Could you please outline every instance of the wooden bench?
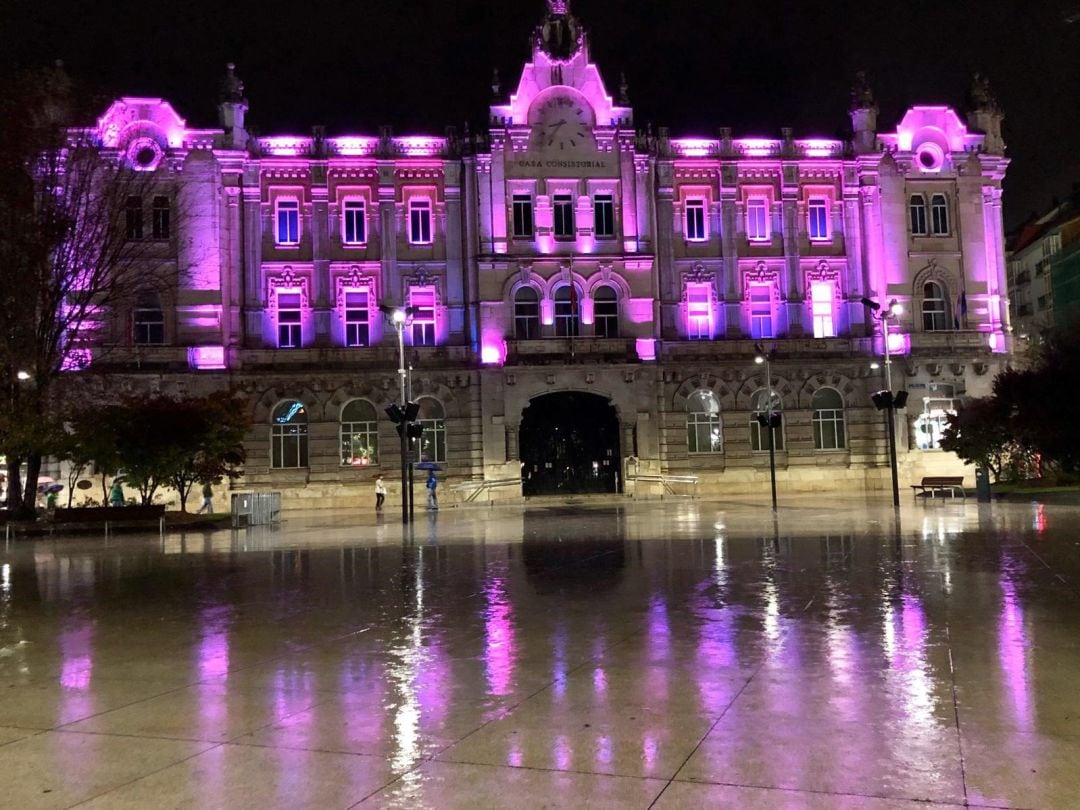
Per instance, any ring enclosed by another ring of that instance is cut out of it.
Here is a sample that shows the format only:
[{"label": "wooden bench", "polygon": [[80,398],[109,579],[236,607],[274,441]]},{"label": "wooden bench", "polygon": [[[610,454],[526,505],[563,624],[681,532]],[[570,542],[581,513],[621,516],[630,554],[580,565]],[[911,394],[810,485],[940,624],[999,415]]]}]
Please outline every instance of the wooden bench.
[{"label": "wooden bench", "polygon": [[913,492],[913,497],[917,498],[921,495],[925,497],[934,497],[940,492],[944,496],[948,491],[954,499],[958,491],[962,498],[966,498],[966,494],[963,488],[963,476],[928,476],[922,478],[921,483],[917,485],[911,485]]}]

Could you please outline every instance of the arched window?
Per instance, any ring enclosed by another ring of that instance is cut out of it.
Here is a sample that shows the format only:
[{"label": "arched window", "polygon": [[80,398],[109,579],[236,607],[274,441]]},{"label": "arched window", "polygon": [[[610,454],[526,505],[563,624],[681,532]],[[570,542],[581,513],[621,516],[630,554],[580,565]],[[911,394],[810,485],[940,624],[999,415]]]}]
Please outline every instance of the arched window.
[{"label": "arched window", "polygon": [[518,289],[514,297],[514,337],[519,340],[536,339],[540,337],[540,316],[539,301],[537,293],[533,288],[525,286]]},{"label": "arched window", "polygon": [[308,467],[308,423],[306,411],[302,403],[295,400],[281,402],[274,410],[271,419],[271,467],[277,469],[299,468]]},{"label": "arched window", "polygon": [[446,440],[445,413],[442,404],[436,399],[429,397],[423,397],[418,400],[419,408],[417,423],[424,427],[420,441],[419,454],[420,461],[433,462],[446,462]]},{"label": "arched window", "polygon": [[931,228],[933,235],[949,235],[949,217],[947,199],[944,194],[933,194],[931,200]]},{"label": "arched window", "polygon": [[928,281],[923,286],[922,314],[923,326],[923,331],[943,331],[949,329],[948,314],[948,304],[943,286],[937,281]]},{"label": "arched window", "polygon": [[[767,452],[769,448],[769,441],[768,428],[762,426],[757,419],[757,415],[782,411],[782,403],[779,394],[773,391],[771,406],[765,389],[759,389],[752,394],[751,399],[750,430],[751,446],[752,452]],[[780,426],[773,430],[774,450],[785,450],[783,421]]]},{"label": "arched window", "polygon": [[815,448],[819,450],[836,450],[845,448],[846,443],[843,400],[839,392],[832,388],[821,388],[815,392],[811,400],[812,418]]},{"label": "arched window", "polygon": [[617,292],[610,286],[604,285],[596,288],[593,293],[594,311],[594,332],[597,337],[610,338],[618,338],[619,330],[619,317]]},{"label": "arched window", "polygon": [[365,466],[378,463],[378,427],[377,416],[373,405],[365,400],[356,399],[347,403],[342,410],[340,428],[342,465]]},{"label": "arched window", "polygon": [[909,203],[910,228],[912,235],[928,235],[927,218],[927,210],[925,197],[921,194],[914,194],[910,196]]},{"label": "arched window", "polygon": [[688,452],[692,454],[722,453],[722,428],[719,403],[715,395],[711,391],[697,390],[687,398],[687,438]]},{"label": "arched window", "polygon": [[556,290],[554,300],[554,314],[556,335],[560,337],[576,337],[579,333],[579,301],[576,288],[571,285],[563,285]]}]

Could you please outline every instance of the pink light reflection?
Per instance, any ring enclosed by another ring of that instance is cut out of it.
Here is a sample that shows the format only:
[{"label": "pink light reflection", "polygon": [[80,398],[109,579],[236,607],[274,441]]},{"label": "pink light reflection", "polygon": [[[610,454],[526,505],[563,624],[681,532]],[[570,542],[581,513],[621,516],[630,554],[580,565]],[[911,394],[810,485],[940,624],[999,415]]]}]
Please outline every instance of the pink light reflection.
[{"label": "pink light reflection", "polygon": [[493,575],[487,581],[484,592],[487,603],[485,614],[485,649],[484,658],[489,692],[494,695],[502,696],[511,693],[515,662],[515,641],[511,605],[506,593],[504,579]]},{"label": "pink light reflection", "polygon": [[1014,720],[1021,729],[1031,730],[1032,714],[1030,687],[1027,671],[1027,640],[1024,625],[1023,607],[1016,593],[1014,582],[1004,577],[1000,582],[1003,598],[998,628],[998,647],[999,661],[1011,701],[1011,709]]}]

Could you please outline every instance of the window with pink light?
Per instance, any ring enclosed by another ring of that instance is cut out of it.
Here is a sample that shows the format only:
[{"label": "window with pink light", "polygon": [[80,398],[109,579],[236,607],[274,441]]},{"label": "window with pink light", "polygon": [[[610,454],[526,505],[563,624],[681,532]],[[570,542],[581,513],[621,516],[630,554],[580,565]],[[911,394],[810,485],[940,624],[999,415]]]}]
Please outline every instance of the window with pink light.
[{"label": "window with pink light", "polygon": [[408,233],[409,242],[413,244],[431,244],[433,240],[432,215],[432,204],[430,199],[415,197],[409,200],[408,207],[409,212]]},{"label": "window with pink light", "polygon": [[278,348],[298,348],[302,346],[302,297],[300,289],[277,289],[276,294],[277,326],[278,336]]},{"label": "window with pink light", "polygon": [[708,237],[706,213],[706,200],[701,197],[688,197],[684,203],[684,231],[686,240],[694,242],[706,241]]},{"label": "window with pink light", "polygon": [[835,337],[834,312],[834,283],[826,281],[811,282],[811,311],[813,322],[813,332],[815,338],[824,338]]},{"label": "window with pink light", "polygon": [[300,204],[298,199],[290,197],[277,198],[275,206],[275,243],[279,246],[296,246],[299,242],[300,212]]},{"label": "window with pink light", "polygon": [[417,346],[431,346],[436,344],[436,295],[434,287],[415,287],[410,290],[409,297],[409,305],[413,310],[411,325],[412,345]]},{"label": "window with pink light", "polygon": [[814,242],[829,242],[832,237],[829,213],[829,200],[824,197],[812,197],[808,200],[807,209],[808,218],[807,229],[810,240]]},{"label": "window with pink light", "polygon": [[371,296],[368,288],[352,288],[344,290],[344,309],[345,345],[349,347],[365,347],[370,345],[370,318]]},{"label": "window with pink light", "polygon": [[341,234],[343,244],[347,246],[361,246],[367,243],[366,212],[366,201],[361,198],[347,198],[342,203],[342,213]]},{"label": "window with pink light", "polygon": [[754,339],[775,338],[774,327],[774,316],[773,285],[769,283],[750,283],[747,288],[747,297],[749,304],[749,310],[751,334]]},{"label": "window with pink light", "polygon": [[747,237],[750,241],[763,242],[771,240],[771,230],[769,226],[769,216],[768,212],[769,202],[765,196],[755,196],[748,199],[746,205],[746,231]]},{"label": "window with pink light", "polygon": [[687,315],[687,337],[692,340],[707,340],[712,338],[713,305],[712,284],[705,282],[687,282],[686,287]]}]

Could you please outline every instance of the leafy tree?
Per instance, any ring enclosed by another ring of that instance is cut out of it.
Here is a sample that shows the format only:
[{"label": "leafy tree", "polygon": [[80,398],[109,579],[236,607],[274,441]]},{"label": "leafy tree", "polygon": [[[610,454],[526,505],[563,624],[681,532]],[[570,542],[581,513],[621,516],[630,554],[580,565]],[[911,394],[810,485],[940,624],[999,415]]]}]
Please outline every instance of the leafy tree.
[{"label": "leafy tree", "polygon": [[185,438],[186,451],[180,453],[182,461],[173,471],[169,483],[179,492],[181,511],[187,512],[187,502],[192,486],[197,483],[216,483],[225,478],[234,479],[240,476],[240,467],[245,460],[244,437],[249,425],[245,403],[226,392],[218,392],[198,401],[200,409],[197,431]]},{"label": "leafy tree", "polygon": [[[62,439],[62,423],[55,418],[55,389],[65,371],[86,366],[92,342],[121,319],[141,293],[164,288],[171,271],[166,254],[155,251],[151,242],[129,238],[125,217],[128,198],[149,196],[164,183],[167,172],[138,172],[100,153],[91,130],[72,128],[75,123],[95,120],[96,113],[78,106],[93,97],[77,91],[59,63],[55,68],[24,71],[0,78],[0,249],[0,441],[0,450],[8,463],[8,509],[27,515],[33,514],[40,462]],[[25,463],[26,480],[19,478]]]},{"label": "leafy tree", "polygon": [[1009,472],[1024,467],[1031,459],[1032,454],[1029,448],[1017,440],[1012,430],[1008,411],[996,397],[989,397],[974,400],[959,408],[956,413],[950,415],[940,443],[942,449],[956,453],[965,462],[989,469],[997,482],[1013,476]]}]

